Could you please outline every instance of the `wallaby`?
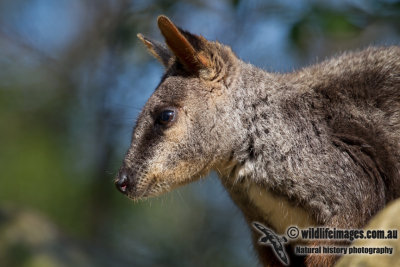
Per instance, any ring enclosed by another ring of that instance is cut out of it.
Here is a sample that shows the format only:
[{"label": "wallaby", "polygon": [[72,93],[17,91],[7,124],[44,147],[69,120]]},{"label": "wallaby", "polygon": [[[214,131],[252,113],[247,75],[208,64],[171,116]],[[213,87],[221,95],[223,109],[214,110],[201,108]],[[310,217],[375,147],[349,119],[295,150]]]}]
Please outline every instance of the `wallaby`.
[{"label": "wallaby", "polygon": [[[118,189],[129,197],[136,200],[158,195],[205,176],[213,169],[217,172],[222,183],[235,203],[242,211],[249,225],[256,220],[280,234],[284,234],[288,226],[295,225],[301,227],[318,226],[361,229],[372,216],[390,201],[400,196],[400,47],[369,48],[360,52],[346,53],[333,59],[288,74],[270,73],[242,61],[233,53],[230,47],[211,41],[178,28],[166,16],[158,16],[158,24],[167,46],[138,34],[139,38],[164,66],[166,71],[153,95],[148,100],[139,116],[133,132],[131,143],[115,182]],[[308,266],[332,266],[339,255],[311,254],[301,257],[297,256],[289,249],[289,258],[292,265],[302,264]],[[261,262],[266,266],[282,266],[269,247],[256,244],[260,234],[252,228],[253,240]]]}]

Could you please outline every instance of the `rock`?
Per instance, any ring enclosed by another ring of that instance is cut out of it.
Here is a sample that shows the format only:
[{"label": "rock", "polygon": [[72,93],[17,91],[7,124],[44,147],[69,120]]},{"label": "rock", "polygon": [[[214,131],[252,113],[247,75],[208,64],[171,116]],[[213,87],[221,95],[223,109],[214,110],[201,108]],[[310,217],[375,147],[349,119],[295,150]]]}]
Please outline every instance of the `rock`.
[{"label": "rock", "polygon": [[[393,248],[393,255],[383,254],[382,255],[376,254],[352,254],[341,257],[335,266],[340,267],[356,266],[363,267],[374,267],[378,266],[383,267],[387,267],[400,266],[400,242],[399,237],[396,239],[363,239],[357,240],[350,245],[351,249],[352,247],[387,248]],[[365,229],[382,230],[400,230],[400,199],[399,199],[392,202],[384,209],[377,214],[369,223]]]}]

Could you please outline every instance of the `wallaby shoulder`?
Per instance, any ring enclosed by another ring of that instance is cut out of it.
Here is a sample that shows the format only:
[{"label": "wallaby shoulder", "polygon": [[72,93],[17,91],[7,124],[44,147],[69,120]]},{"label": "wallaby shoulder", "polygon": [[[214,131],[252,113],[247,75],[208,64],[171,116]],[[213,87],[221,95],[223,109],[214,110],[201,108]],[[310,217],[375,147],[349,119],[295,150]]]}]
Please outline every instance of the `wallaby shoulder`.
[{"label": "wallaby shoulder", "polygon": [[[353,226],[362,225],[367,218],[381,208],[385,202],[399,196],[400,126],[399,106],[400,85],[399,81],[400,67],[399,62],[400,50],[397,46],[388,48],[370,48],[360,52],[348,53],[290,74],[271,74],[246,64],[241,65],[243,73],[235,102],[241,114],[245,130],[241,133],[246,136],[236,158],[240,164],[240,171],[236,173],[235,180],[248,179],[275,195],[283,195],[296,206],[306,208],[317,223],[324,223],[337,214],[345,215],[347,211],[364,208],[358,222],[352,220]],[[384,107],[381,103],[390,103],[392,107]],[[360,206],[363,201],[372,205]],[[375,188],[375,193],[371,194],[369,188]],[[343,199],[348,201],[341,203]]]}]

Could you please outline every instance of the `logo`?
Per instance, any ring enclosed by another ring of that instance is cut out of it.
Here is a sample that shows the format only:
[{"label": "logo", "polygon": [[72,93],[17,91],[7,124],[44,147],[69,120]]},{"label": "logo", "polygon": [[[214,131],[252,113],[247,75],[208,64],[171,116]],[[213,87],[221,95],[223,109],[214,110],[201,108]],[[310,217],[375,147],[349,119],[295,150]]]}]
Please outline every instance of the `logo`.
[{"label": "logo", "polygon": [[289,264],[289,260],[283,244],[284,243],[288,242],[287,238],[284,236],[280,236],[275,233],[275,232],[258,222],[253,222],[252,224],[255,229],[259,232],[263,234],[258,241],[260,245],[261,244],[264,245],[268,245],[272,247],[275,254],[281,261],[284,265],[288,265]]}]

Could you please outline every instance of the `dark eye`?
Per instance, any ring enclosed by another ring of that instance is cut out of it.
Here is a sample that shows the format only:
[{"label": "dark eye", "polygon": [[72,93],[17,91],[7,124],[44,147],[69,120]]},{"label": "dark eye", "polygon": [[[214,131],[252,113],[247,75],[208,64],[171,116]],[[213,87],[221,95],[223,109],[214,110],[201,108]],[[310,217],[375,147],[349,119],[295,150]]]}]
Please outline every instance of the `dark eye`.
[{"label": "dark eye", "polygon": [[174,121],[175,119],[175,111],[171,109],[165,109],[167,110],[163,110],[159,115],[157,119],[157,122],[161,124],[166,125]]}]

